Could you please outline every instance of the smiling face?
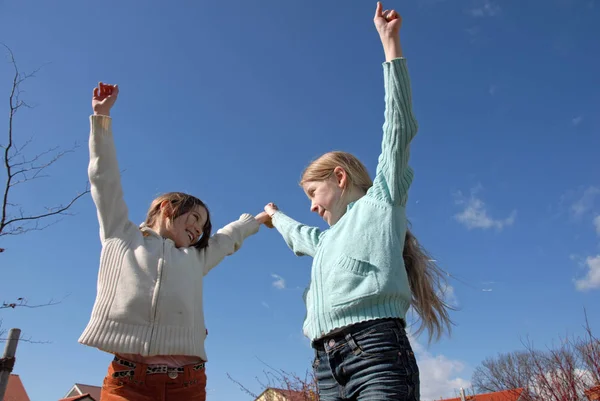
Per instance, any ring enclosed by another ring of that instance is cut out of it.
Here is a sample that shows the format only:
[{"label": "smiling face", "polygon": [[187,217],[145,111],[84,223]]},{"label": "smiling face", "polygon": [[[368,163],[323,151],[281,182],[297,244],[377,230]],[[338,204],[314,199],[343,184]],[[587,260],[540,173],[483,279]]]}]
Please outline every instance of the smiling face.
[{"label": "smiling face", "polygon": [[311,203],[310,211],[317,213],[322,218],[331,226],[335,224],[342,216],[346,209],[346,205],[344,205],[342,199],[344,191],[342,186],[338,181],[334,175],[328,179],[321,181],[305,181],[302,186]]},{"label": "smiling face", "polygon": [[193,246],[199,240],[208,219],[208,213],[205,207],[200,206],[196,206],[191,210],[171,220],[167,220],[164,225],[164,228],[160,234],[164,237],[173,240],[177,248]]},{"label": "smiling face", "polygon": [[184,193],[176,192],[172,192],[160,196],[153,201],[148,212],[145,225],[149,227],[165,238],[171,239],[178,248],[194,246],[199,249],[205,248],[208,244],[212,228],[210,217],[210,213],[204,203],[199,199],[195,197]]},{"label": "smiling face", "polygon": [[302,174],[300,184],[311,201],[311,211],[317,213],[331,226],[337,223],[345,213],[349,204],[356,201],[362,197],[373,184],[365,167],[355,156],[347,152],[335,151],[324,154],[309,164]]}]

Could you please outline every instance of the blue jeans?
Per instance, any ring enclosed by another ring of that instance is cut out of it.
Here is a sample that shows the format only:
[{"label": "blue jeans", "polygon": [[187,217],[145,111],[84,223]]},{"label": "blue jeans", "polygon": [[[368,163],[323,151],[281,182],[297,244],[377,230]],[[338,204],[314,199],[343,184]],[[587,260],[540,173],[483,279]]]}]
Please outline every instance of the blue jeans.
[{"label": "blue jeans", "polygon": [[313,364],[313,369],[317,383],[320,401],[332,401],[351,400],[355,401],[374,400],[420,401],[420,389],[419,372],[415,357],[405,331],[403,321],[399,319],[382,319],[355,324],[341,331],[313,342],[316,354]]}]

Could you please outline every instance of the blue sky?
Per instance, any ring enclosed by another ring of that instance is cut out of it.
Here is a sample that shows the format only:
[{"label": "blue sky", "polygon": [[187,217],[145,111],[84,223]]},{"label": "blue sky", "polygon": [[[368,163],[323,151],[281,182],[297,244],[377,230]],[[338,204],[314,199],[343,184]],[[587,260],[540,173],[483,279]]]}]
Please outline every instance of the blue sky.
[{"label": "blue sky", "polygon": [[[380,145],[383,110],[382,50],[372,23],[375,2],[253,2],[147,2],[143,5],[129,1],[86,2],[70,0],[57,2],[0,0],[0,40],[12,48],[23,72],[45,65],[24,87],[26,99],[37,107],[20,113],[14,130],[21,142],[34,135],[31,152],[79,143],[83,146],[54,167],[49,178],[19,189],[13,200],[35,210],[64,201],[85,186],[91,90],[99,80],[120,85],[121,93],[112,117],[130,219],[141,222],[154,195],[171,190],[187,191],[207,201],[218,227],[246,212],[255,213],[272,200],[295,219],[323,227],[297,184],[301,170],[312,158],[335,148],[354,152],[374,172]],[[600,331],[600,161],[599,74],[600,1],[594,0],[551,0],[543,3],[489,0],[418,0],[383,4],[403,14],[402,40],[412,79],[414,107],[421,129],[410,154],[416,174],[408,208],[414,231],[443,267],[457,278],[449,281],[460,310],[452,315],[457,325],[452,336],[426,348],[426,337],[416,338],[424,398],[455,394],[458,387],[467,386],[473,369],[485,357],[519,348],[526,335],[541,347],[566,334],[582,333],[584,307],[594,328]],[[42,232],[0,239],[0,245],[8,250],[0,257],[0,300],[27,297],[32,305],[66,297],[60,305],[39,309],[1,310],[4,328],[19,327],[28,335],[51,344],[20,344],[16,367],[33,401],[57,400],[76,382],[100,385],[111,356],[76,343],[90,315],[94,298],[100,247],[95,209],[89,196],[74,205],[72,216]],[[295,258],[275,231],[264,229],[212,272],[205,281],[209,401],[250,399],[227,379],[227,373],[255,390],[265,363],[302,374],[310,367],[312,353],[300,330],[305,309],[300,295],[309,278],[310,258]],[[0,62],[0,133],[5,133],[11,66]]]}]

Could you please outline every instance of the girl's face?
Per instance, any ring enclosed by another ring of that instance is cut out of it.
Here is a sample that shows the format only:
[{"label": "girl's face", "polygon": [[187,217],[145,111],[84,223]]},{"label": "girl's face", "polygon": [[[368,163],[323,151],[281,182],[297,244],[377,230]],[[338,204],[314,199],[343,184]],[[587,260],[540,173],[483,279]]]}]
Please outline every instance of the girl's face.
[{"label": "girl's face", "polygon": [[203,228],[207,221],[208,215],[207,210],[201,206],[195,206],[192,210],[177,217],[171,221],[163,211],[164,220],[160,234],[164,237],[172,240],[177,248],[186,247],[190,247],[198,241],[203,231]]},{"label": "girl's face", "polygon": [[343,200],[344,189],[346,182],[346,172],[342,169],[336,168],[333,175],[329,179],[322,181],[308,181],[303,184],[303,188],[306,194],[311,201],[311,211],[318,214],[331,226],[335,224],[342,217],[346,210],[346,205]]}]

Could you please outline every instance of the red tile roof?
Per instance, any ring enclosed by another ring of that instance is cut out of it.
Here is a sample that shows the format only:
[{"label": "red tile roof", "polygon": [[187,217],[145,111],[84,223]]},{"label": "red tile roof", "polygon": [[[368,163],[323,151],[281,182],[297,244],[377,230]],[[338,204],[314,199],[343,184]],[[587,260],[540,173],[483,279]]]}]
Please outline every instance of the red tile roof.
[{"label": "red tile roof", "polygon": [[286,389],[271,388],[271,390],[280,394],[285,397],[286,401],[309,401],[316,400],[316,395],[311,394],[303,391],[298,391]]},{"label": "red tile roof", "polygon": [[600,385],[593,387],[585,391],[585,394],[588,399],[588,400],[593,401],[600,400]]},{"label": "red tile roof", "polygon": [[27,394],[25,389],[19,376],[15,374],[10,374],[6,390],[4,397],[4,401],[31,401]]},{"label": "red tile roof", "polygon": [[75,385],[82,394],[89,394],[94,400],[99,401],[100,399],[101,387],[97,386],[87,385],[83,384],[75,383]]},{"label": "red tile roof", "polygon": [[82,395],[65,398],[64,398],[58,401],[79,401],[92,400],[94,399],[90,396],[91,395],[87,393]]},{"label": "red tile roof", "polygon": [[[467,396],[464,398],[468,401],[518,401],[522,394],[524,390],[521,388],[518,389],[508,390],[497,392],[482,394]],[[444,399],[438,401],[461,401],[459,396],[458,398]]]}]

